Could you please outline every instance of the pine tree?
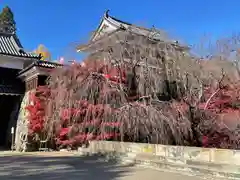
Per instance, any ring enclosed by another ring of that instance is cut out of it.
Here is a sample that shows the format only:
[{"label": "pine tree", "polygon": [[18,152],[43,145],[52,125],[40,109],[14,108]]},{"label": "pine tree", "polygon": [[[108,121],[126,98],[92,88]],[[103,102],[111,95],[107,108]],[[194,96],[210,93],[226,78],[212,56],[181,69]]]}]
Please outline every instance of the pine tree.
[{"label": "pine tree", "polygon": [[15,33],[16,31],[16,24],[14,19],[14,15],[10,8],[7,6],[5,7],[4,7],[0,15],[0,31],[6,32],[9,33]]}]

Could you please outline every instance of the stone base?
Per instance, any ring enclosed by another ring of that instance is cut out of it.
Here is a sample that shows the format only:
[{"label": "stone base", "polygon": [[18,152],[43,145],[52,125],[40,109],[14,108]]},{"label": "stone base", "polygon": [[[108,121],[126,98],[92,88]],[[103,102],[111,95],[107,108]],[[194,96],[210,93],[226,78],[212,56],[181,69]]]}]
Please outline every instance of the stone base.
[{"label": "stone base", "polygon": [[19,114],[17,122],[17,124],[15,136],[15,150],[20,152],[24,152],[29,151],[29,147],[30,147],[28,143],[28,122],[27,118],[28,114],[26,108],[30,103],[30,94],[35,90],[26,92],[24,96],[20,107]]}]

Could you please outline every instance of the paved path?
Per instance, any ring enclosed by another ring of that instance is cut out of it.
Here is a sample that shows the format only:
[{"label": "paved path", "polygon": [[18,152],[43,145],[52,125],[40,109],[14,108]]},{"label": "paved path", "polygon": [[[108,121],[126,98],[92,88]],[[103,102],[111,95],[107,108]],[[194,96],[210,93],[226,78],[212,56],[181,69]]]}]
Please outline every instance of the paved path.
[{"label": "paved path", "polygon": [[134,167],[119,165],[113,162],[106,162],[96,157],[73,157],[72,155],[67,157],[59,156],[58,157],[45,154],[44,156],[36,155],[35,156],[19,155],[15,154],[10,156],[2,155],[0,157],[0,180],[68,180],[127,180],[179,180],[201,180],[200,178],[184,176],[177,174],[161,172],[160,171],[144,168]]}]

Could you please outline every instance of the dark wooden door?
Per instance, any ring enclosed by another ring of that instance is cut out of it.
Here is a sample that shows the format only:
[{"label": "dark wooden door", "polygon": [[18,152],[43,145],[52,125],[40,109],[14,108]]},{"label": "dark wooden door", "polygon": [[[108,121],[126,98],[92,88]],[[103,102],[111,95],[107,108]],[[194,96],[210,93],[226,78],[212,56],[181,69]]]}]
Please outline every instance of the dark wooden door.
[{"label": "dark wooden door", "polygon": [[14,106],[16,102],[16,97],[18,96],[4,95],[0,95],[0,145],[1,147],[6,146],[7,146],[7,135],[8,125],[10,121],[11,112],[14,110]]}]

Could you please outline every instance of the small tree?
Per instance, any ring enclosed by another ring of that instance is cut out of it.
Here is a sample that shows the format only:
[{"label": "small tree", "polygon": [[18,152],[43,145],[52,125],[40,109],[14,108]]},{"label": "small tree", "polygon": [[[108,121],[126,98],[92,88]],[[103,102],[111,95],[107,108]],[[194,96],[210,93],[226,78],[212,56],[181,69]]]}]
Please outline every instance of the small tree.
[{"label": "small tree", "polygon": [[42,44],[41,43],[35,51],[36,54],[40,55],[41,53],[41,60],[50,61],[51,61],[51,54],[47,48]]},{"label": "small tree", "polygon": [[[185,109],[181,110],[181,104],[160,101],[159,96],[169,95],[169,100],[181,99],[181,91],[185,91],[181,84],[185,84],[186,79],[180,79],[187,71],[194,78],[190,68],[183,66],[180,62],[184,62],[192,67],[197,67],[197,63],[191,59],[180,55],[181,53],[176,50],[175,46],[168,43],[156,42],[148,38],[137,35],[133,33],[129,30],[115,35],[111,37],[107,41],[100,44],[94,44],[94,49],[99,51],[98,56],[93,54],[88,57],[85,62],[85,66],[75,65],[58,69],[51,74],[48,87],[51,89],[51,97],[49,98],[46,115],[45,129],[48,133],[49,137],[60,139],[59,143],[73,144],[77,141],[81,143],[82,139],[111,139],[138,142],[146,142],[166,144],[184,145],[186,140],[191,144],[192,140],[191,123]],[[66,112],[67,116],[60,117],[63,110]],[[188,81],[188,88],[192,88],[189,76]],[[174,87],[174,91],[169,92],[169,85]],[[166,84],[166,91],[162,88]],[[183,59],[176,60],[178,57]],[[90,127],[92,123],[94,128]],[[117,125],[121,127],[113,127]],[[87,134],[87,138],[83,137]]]}]

